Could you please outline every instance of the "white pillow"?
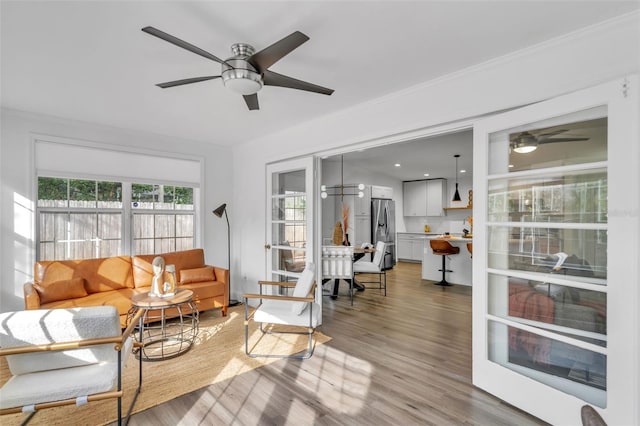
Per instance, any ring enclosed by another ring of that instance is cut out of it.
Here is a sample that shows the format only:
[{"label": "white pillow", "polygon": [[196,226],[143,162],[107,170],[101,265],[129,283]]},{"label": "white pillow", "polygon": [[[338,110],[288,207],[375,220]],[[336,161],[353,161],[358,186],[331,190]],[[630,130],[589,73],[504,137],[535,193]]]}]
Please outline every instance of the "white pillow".
[{"label": "white pillow", "polygon": [[[300,276],[297,282],[292,295],[294,297],[306,297],[309,293],[314,282],[315,274],[315,267],[313,263],[308,263],[303,271]],[[291,310],[296,315],[300,315],[304,310],[308,302],[293,302]]]}]

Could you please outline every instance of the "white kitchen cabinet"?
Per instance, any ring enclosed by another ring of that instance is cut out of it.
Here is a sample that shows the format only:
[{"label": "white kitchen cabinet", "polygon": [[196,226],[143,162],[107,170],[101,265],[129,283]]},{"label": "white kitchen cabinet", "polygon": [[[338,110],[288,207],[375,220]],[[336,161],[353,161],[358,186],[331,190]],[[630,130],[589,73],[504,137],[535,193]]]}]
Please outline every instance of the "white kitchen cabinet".
[{"label": "white kitchen cabinet", "polygon": [[373,185],[371,187],[371,198],[388,199],[393,199],[393,188],[389,187]]},{"label": "white kitchen cabinet", "polygon": [[404,216],[427,216],[427,180],[418,180],[416,181],[407,181],[403,182],[403,206]]},{"label": "white kitchen cabinet", "polygon": [[412,252],[411,240],[407,236],[407,238],[398,235],[397,242],[397,256],[398,260],[411,260]]},{"label": "white kitchen cabinet", "polygon": [[446,187],[446,179],[434,179],[427,181],[427,189],[426,212],[426,216],[444,216],[444,211],[443,209],[447,203],[445,199],[447,194]]},{"label": "white kitchen cabinet", "polygon": [[397,243],[397,248],[398,252],[397,254],[398,260],[417,262],[421,262],[423,258],[424,244],[424,236],[416,234],[415,235],[409,234],[398,234]]},{"label": "white kitchen cabinet", "polygon": [[403,204],[404,216],[444,216],[444,211],[443,209],[446,204],[446,179],[432,179],[426,180],[407,181],[403,182]]}]

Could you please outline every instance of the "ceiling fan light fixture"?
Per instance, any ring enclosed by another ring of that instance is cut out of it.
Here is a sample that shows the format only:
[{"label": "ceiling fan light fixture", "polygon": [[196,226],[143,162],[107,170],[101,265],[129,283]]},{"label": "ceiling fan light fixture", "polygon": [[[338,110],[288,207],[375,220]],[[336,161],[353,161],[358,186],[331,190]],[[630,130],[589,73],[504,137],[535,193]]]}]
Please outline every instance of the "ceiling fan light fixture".
[{"label": "ceiling fan light fixture", "polygon": [[261,89],[263,85],[260,74],[251,70],[235,68],[236,69],[228,69],[222,72],[222,77],[224,85],[233,91],[242,95],[251,95],[256,93]]},{"label": "ceiling fan light fixture", "polygon": [[536,150],[537,146],[536,145],[532,145],[522,144],[523,145],[518,145],[513,148],[513,150],[517,153],[524,154],[532,152]]}]

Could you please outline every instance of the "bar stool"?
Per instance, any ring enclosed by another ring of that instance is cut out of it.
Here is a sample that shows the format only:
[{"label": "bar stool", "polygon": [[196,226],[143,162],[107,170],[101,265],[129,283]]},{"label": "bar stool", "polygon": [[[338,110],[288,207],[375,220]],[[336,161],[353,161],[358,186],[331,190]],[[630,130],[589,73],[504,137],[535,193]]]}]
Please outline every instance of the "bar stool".
[{"label": "bar stool", "polygon": [[473,251],[472,247],[472,243],[470,242],[466,244],[469,254],[470,252],[470,257],[472,257]]},{"label": "bar stool", "polygon": [[454,255],[460,253],[460,248],[452,245],[446,240],[435,239],[430,241],[430,245],[433,251],[433,254],[442,256],[442,269],[439,270],[442,271],[442,280],[434,285],[448,286],[453,285],[446,281],[445,276],[445,272],[454,272],[451,270],[447,270],[445,263],[445,256]]}]

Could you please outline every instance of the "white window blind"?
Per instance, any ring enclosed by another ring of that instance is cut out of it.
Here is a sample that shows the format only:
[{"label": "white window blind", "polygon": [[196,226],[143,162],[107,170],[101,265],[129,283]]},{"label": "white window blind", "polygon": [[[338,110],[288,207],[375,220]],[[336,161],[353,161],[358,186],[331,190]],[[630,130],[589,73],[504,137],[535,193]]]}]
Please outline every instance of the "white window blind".
[{"label": "white window blind", "polygon": [[97,146],[83,146],[78,144],[52,140],[35,139],[35,162],[36,170],[88,176],[114,176],[142,181],[184,182],[199,185],[201,174],[201,161],[194,159],[188,159],[171,157],[167,154],[143,153],[109,149]]}]

